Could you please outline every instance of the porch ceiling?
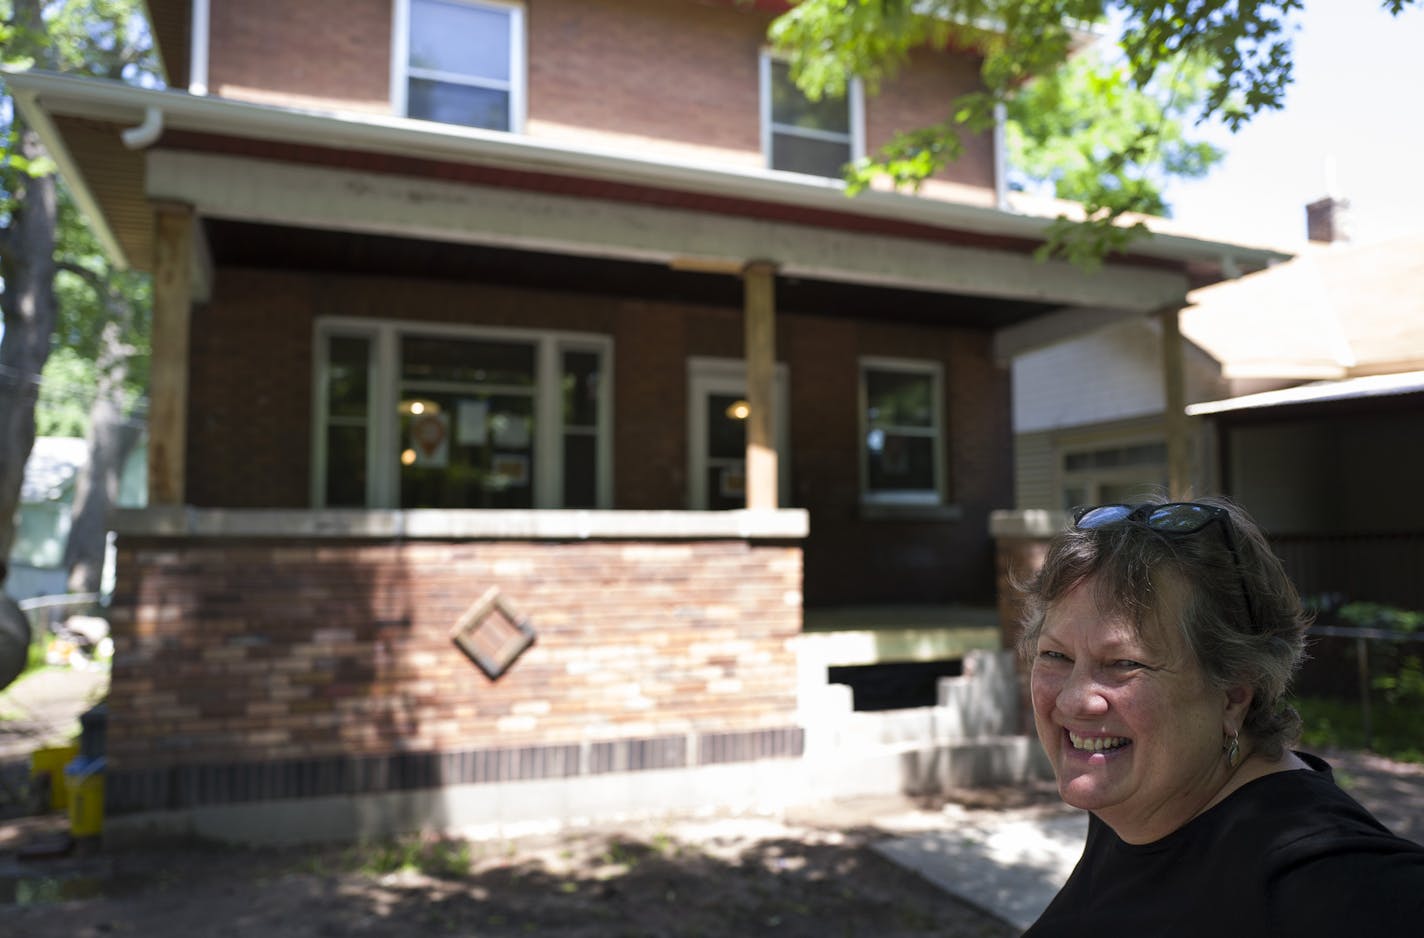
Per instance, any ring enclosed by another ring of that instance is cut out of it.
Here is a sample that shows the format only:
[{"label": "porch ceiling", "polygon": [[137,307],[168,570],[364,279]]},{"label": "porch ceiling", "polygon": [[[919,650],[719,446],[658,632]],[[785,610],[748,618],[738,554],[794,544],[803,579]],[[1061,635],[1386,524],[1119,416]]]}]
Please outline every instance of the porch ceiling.
[{"label": "porch ceiling", "polygon": [[[204,224],[214,266],[423,278],[493,284],[740,308],[743,300],[743,284],[737,275],[676,270],[662,264],[576,256],[434,240],[209,219]],[[972,328],[994,328],[1032,320],[1056,308],[1051,305],[1026,301],[851,284],[780,275],[776,282],[776,306],[780,312],[812,315],[874,317],[886,320],[946,324]]]}]

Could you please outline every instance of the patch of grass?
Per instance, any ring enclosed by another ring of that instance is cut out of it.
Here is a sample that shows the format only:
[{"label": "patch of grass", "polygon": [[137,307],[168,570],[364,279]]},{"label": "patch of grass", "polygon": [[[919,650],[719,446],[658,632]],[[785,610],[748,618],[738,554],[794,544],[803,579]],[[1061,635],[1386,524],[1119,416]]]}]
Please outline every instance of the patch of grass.
[{"label": "patch of grass", "polygon": [[27,662],[22,675],[48,667],[46,658],[50,637],[46,631],[37,634],[28,647]]},{"label": "patch of grass", "polygon": [[1306,749],[1329,747],[1353,749],[1368,748],[1379,754],[1398,761],[1424,763],[1424,708],[1408,706],[1390,706],[1383,700],[1371,699],[1372,731],[1370,745],[1366,746],[1362,711],[1359,701],[1316,697],[1301,697],[1292,701],[1304,721],[1301,743]]},{"label": "patch of grass", "polygon": [[417,872],[437,878],[455,878],[469,874],[472,861],[471,847],[467,841],[443,838],[406,837],[354,847],[350,862],[351,868],[363,874],[377,876],[400,872]]}]

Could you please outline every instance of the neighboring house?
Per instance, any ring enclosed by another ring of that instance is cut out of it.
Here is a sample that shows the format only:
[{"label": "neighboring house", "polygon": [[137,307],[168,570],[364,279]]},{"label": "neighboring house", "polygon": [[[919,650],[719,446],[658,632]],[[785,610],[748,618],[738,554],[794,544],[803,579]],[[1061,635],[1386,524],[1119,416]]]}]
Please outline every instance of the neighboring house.
[{"label": "neighboring house", "polygon": [[[1362,245],[1325,241],[1321,232],[1341,230],[1333,216],[1344,204],[1328,198],[1310,206],[1312,242],[1294,259],[1264,271],[1195,290],[1179,321],[1185,339],[1184,400],[1191,423],[1191,491],[1225,493],[1239,499],[1265,526],[1303,592],[1424,607],[1424,502],[1406,497],[1424,465],[1424,235]],[[1014,363],[1017,509],[1064,510],[1078,504],[1124,501],[1167,488],[1164,374],[1159,323],[1137,319],[1021,356]]]},{"label": "neighboring house", "polygon": [[[64,437],[38,437],[26,465],[17,520],[16,533],[5,590],[16,600],[63,594],[67,589],[67,571],[64,564],[76,478],[89,459],[85,439]],[[134,446],[125,464],[120,483],[119,507],[143,506],[146,495],[144,446]],[[106,569],[105,582],[112,579],[112,569]]]},{"label": "neighboring house", "polygon": [[66,573],[63,562],[69,527],[75,477],[87,460],[86,440],[80,438],[38,437],[25,467],[14,542],[9,559],[9,573],[4,590],[17,600],[63,593],[66,589]]},{"label": "neighboring house", "polygon": [[1201,421],[1214,442],[1221,488],[1248,505],[1268,531],[1302,592],[1424,609],[1424,501],[1412,495],[1424,470],[1424,233],[1371,244],[1315,246],[1281,267],[1196,293],[1196,305],[1182,316],[1182,332],[1222,362],[1223,376],[1238,389],[1236,394],[1193,403],[1186,412]]},{"label": "neighboring house", "polygon": [[108,739],[110,824],[185,816],[213,834],[249,833],[271,819],[250,803],[285,798],[287,834],[620,809],[680,799],[727,803],[754,791],[796,792],[827,668],[802,635],[805,618],[869,606],[987,606],[995,599],[989,512],[1012,504],[1009,354],[1100,320],[1178,308],[1189,290],[1280,255],[1181,235],[1150,239],[1093,273],[1032,257],[1050,220],[1003,209],[992,134],[967,140],[964,157],[917,195],[875,191],[848,200],[836,168],[902,130],[939,120],[953,96],[976,87],[979,62],[971,50],[919,54],[879,95],[809,103],[764,46],[767,24],[786,3],[727,0],[258,0],[149,0],[170,91],[35,73],[6,76],[22,114],[39,131],[113,259],[155,274],[149,509],[121,518]]}]

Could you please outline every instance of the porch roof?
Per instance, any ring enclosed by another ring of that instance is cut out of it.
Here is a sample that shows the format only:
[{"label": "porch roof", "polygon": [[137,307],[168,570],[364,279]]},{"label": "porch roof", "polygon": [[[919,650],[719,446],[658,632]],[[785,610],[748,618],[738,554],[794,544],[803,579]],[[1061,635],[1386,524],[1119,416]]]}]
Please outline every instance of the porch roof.
[{"label": "porch roof", "polygon": [[[305,210],[322,200],[320,217],[307,217],[308,227],[426,237],[644,261],[732,273],[750,257],[772,260],[791,276],[1040,302],[1046,311],[1115,316],[1138,315],[1183,301],[1187,288],[1286,258],[1280,251],[1159,232],[1091,276],[1061,262],[1037,263],[1031,257],[1054,218],[890,192],[870,191],[848,200],[842,182],[796,174],[611,151],[389,116],[279,107],[32,71],[4,75],[24,118],[38,131],[114,262],[146,269],[151,265],[153,200],[189,200],[202,217],[297,225],[281,215],[294,192],[308,192]],[[482,230],[436,215],[443,199],[478,192]],[[217,193],[211,180],[221,177],[239,185]],[[251,204],[260,183],[270,202]],[[405,214],[379,228],[398,205]]]},{"label": "porch roof", "polygon": [[1233,398],[1190,405],[1186,409],[1188,416],[1209,416],[1234,412],[1266,410],[1290,406],[1424,393],[1424,370],[1403,373],[1362,376],[1335,381],[1322,381],[1294,387],[1245,395]]}]

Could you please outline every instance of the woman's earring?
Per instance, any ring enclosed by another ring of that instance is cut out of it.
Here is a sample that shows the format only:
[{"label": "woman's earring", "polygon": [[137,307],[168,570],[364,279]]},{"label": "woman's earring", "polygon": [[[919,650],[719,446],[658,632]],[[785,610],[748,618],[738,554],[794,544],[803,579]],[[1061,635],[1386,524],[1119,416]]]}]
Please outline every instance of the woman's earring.
[{"label": "woman's earring", "polygon": [[1239,743],[1239,730],[1232,733],[1230,740],[1224,748],[1226,754],[1226,758],[1229,768],[1234,769],[1239,765],[1241,758]]}]

